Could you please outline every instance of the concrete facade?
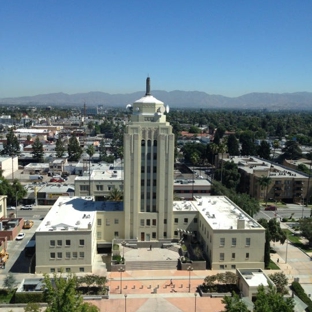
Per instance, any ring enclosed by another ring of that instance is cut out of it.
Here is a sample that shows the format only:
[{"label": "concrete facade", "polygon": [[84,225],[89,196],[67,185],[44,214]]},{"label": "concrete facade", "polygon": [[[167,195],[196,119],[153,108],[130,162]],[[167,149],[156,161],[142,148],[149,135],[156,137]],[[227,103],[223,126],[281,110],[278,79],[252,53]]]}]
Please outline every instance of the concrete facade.
[{"label": "concrete facade", "polygon": [[[124,192],[125,214],[125,239],[137,239],[141,241],[148,241],[152,239],[150,231],[139,230],[139,220],[146,218],[151,218],[155,225],[154,232],[157,236],[153,239],[164,239],[164,232],[170,239],[173,232],[172,212],[173,192],[174,146],[174,135],[172,132],[172,128],[166,120],[164,103],[153,97],[150,93],[149,78],[147,78],[147,86],[145,96],[133,103],[132,108],[133,113],[130,122],[127,126],[124,136],[124,165],[125,169]],[[162,221],[167,218],[167,225]]]}]

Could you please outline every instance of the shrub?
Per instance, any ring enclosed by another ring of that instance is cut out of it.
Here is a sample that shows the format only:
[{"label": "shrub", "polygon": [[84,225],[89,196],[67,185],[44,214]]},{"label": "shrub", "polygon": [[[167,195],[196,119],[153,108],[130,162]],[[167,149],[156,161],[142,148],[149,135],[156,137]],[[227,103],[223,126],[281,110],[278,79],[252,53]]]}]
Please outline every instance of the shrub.
[{"label": "shrub", "polygon": [[293,282],[291,285],[292,290],[296,293],[296,294],[304,303],[308,305],[308,311],[312,312],[312,302],[305,292],[301,285],[297,282]]},{"label": "shrub", "polygon": [[20,303],[39,302],[44,302],[44,299],[43,292],[29,292],[25,293],[15,293],[15,294],[12,301],[15,303]]},{"label": "shrub", "polygon": [[181,245],[181,247],[182,251],[186,252],[187,250],[187,246],[185,244]]},{"label": "shrub", "polygon": [[113,244],[113,250],[119,250],[119,245],[117,244]]}]

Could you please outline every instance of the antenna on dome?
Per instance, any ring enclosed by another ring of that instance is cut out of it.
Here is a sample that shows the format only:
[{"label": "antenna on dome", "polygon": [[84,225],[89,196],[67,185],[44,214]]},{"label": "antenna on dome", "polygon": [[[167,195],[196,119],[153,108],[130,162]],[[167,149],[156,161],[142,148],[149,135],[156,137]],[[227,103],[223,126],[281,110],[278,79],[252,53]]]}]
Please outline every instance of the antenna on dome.
[{"label": "antenna on dome", "polygon": [[145,96],[151,95],[150,90],[150,77],[147,77],[146,82],[146,92]]}]

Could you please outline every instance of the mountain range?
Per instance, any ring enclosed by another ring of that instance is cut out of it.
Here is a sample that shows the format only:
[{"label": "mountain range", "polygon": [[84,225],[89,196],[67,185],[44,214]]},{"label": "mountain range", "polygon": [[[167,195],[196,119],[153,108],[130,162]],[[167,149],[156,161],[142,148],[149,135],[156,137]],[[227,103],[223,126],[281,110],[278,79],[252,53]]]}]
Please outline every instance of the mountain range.
[{"label": "mountain range", "polygon": [[[211,95],[204,92],[196,91],[164,91],[156,90],[152,92],[153,96],[167,104],[172,108],[185,108],[220,109],[256,109],[279,110],[312,110],[312,92],[307,92],[285,93],[280,94],[276,93],[251,93],[236,97],[228,97],[220,95]],[[65,105],[70,106],[83,106],[84,102],[89,107],[100,105],[107,107],[124,107],[128,104],[140,99],[145,93],[143,90],[138,92],[123,94],[112,94],[101,92],[93,92],[72,94],[60,93],[45,94],[12,98],[4,98],[0,99],[0,104],[23,105],[30,105],[34,106],[39,105],[61,106]]]}]

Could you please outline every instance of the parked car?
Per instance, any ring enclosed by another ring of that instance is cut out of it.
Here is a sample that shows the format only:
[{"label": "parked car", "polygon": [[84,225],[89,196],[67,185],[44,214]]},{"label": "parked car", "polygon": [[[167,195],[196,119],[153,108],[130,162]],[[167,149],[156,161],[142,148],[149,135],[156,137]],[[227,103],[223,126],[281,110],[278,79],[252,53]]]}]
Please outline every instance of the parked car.
[{"label": "parked car", "polygon": [[64,179],[60,178],[54,178],[50,179],[50,182],[55,182],[60,183],[64,182]]},{"label": "parked car", "polygon": [[24,236],[25,238],[25,233],[22,232],[18,234],[16,238],[16,240],[23,240]]},{"label": "parked car", "polygon": [[12,206],[10,206],[6,208],[8,209],[6,210],[16,210],[16,207]]},{"label": "parked car", "polygon": [[272,205],[267,205],[265,208],[266,211],[275,211],[276,210],[276,206]]},{"label": "parked car", "polygon": [[32,210],[33,206],[31,205],[25,205],[21,207],[21,210]]}]

